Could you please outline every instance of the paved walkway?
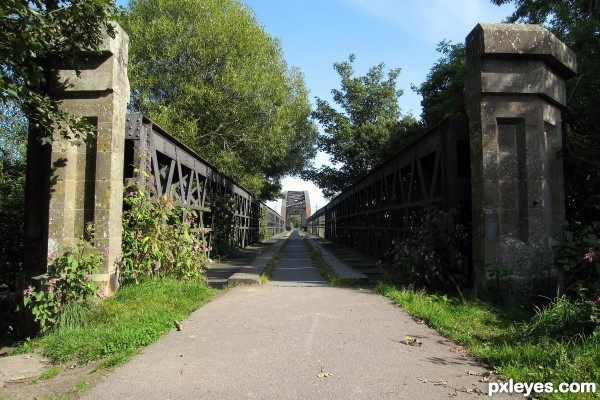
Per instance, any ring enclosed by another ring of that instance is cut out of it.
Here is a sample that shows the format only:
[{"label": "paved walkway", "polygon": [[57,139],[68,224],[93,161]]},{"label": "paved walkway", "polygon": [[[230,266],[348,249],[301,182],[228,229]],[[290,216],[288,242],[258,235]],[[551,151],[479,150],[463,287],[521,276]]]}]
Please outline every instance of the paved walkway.
[{"label": "paved walkway", "polygon": [[[484,369],[453,344],[422,324],[417,323],[389,300],[368,290],[325,287],[319,273],[313,267],[301,240],[294,233],[276,271],[268,285],[238,286],[215,298],[184,321],[182,331],[173,331],[143,351],[126,365],[118,369],[86,395],[86,399],[387,399],[445,399],[452,395],[464,399],[479,397],[476,391],[487,392],[487,384],[478,382]],[[402,340],[408,335],[422,342],[420,347],[403,344]],[[499,395],[495,399],[507,398]]]}]

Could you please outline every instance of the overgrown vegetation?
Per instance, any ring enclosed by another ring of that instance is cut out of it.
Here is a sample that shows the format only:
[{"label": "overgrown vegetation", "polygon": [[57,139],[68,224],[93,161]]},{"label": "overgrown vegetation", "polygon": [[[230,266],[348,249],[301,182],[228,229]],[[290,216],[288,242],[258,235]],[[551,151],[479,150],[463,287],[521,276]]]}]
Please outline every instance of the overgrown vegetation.
[{"label": "overgrown vegetation", "polygon": [[202,279],[193,279],[183,282],[170,278],[146,279],[138,284],[124,286],[113,296],[90,306],[89,312],[80,321],[77,325],[66,326],[50,331],[45,335],[24,342],[16,350],[22,353],[37,350],[57,363],[72,361],[83,363],[102,358],[104,367],[125,362],[139,347],[148,345],[173,328],[173,320],[184,320],[190,313],[198,308],[214,295],[217,291],[208,287]]},{"label": "overgrown vegetation", "polygon": [[458,222],[458,212],[449,212],[433,209],[429,209],[411,223],[413,227],[411,231],[405,238],[396,240],[388,253],[380,263],[383,276],[388,281],[403,284],[407,284],[434,289],[443,289],[452,291],[466,287],[470,282],[471,267],[470,254],[470,232],[466,227]]},{"label": "overgrown vegetation", "polygon": [[122,257],[120,263],[120,277],[123,283],[135,283],[151,277],[170,277],[183,281],[201,278],[208,264],[208,253],[210,249],[203,237],[205,232],[194,232],[194,230],[205,228],[197,226],[196,212],[175,205],[173,199],[166,195],[158,197],[149,190],[136,184],[126,189],[124,200],[125,208],[123,215],[123,226]]},{"label": "overgrown vegetation", "polygon": [[210,205],[212,213],[212,217],[211,226],[212,230],[211,235],[211,241],[212,251],[214,256],[227,256],[232,254],[238,249],[237,238],[237,222],[235,206],[236,206],[235,199],[225,193],[213,193],[210,200]]},{"label": "overgrown vegetation", "polygon": [[[39,283],[41,287],[34,288],[30,284],[23,292],[23,305],[30,310],[42,333],[46,332],[56,324],[59,319],[66,321],[64,314],[65,310],[73,309],[75,303],[81,303],[94,296],[104,297],[103,288],[98,293],[96,286],[92,280],[92,274],[96,273],[103,257],[90,243],[93,237],[87,239],[82,238],[78,244],[64,254],[57,254],[53,252],[50,256],[50,264],[44,281]],[[93,236],[93,228],[90,223],[87,229],[89,234]]]},{"label": "overgrown vegetation", "polygon": [[[432,294],[407,288],[401,288],[386,284],[380,284],[376,291],[392,299],[414,317],[423,321],[443,335],[467,347],[474,356],[485,362],[503,376],[521,382],[552,382],[557,386],[562,382],[600,382],[600,327],[597,319],[590,318],[590,312],[598,317],[600,301],[596,303],[570,300],[565,296],[558,296],[543,307],[529,310],[524,307],[500,308],[473,297],[457,298],[441,294]],[[561,394],[547,394],[547,399],[581,399],[581,394]]]}]

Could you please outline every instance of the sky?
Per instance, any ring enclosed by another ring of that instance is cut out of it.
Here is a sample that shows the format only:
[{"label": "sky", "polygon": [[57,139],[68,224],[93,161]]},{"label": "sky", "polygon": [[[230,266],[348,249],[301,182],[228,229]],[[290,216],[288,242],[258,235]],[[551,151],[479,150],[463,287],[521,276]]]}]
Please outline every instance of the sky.
[{"label": "sky", "polygon": [[[424,82],[429,71],[441,56],[436,50],[438,43],[445,39],[454,43],[463,42],[468,33],[480,22],[501,22],[515,9],[511,4],[498,7],[489,0],[240,0],[254,12],[258,21],[271,36],[279,39],[286,61],[290,67],[297,67],[303,72],[310,99],[314,107],[316,96],[334,105],[330,91],[340,86],[339,76],[333,69],[334,62],[346,61],[351,53],[357,55],[354,64],[356,76],[364,76],[369,68],[384,62],[387,71],[393,68],[402,69],[396,87],[405,91],[399,101],[403,114],[413,114],[418,120],[421,113],[420,96],[411,89],[411,84],[418,85]],[[327,203],[320,190],[311,182],[307,182],[288,176],[282,182],[284,191],[308,191],[313,212]],[[316,157],[315,164],[320,165],[328,162],[328,157],[321,153]],[[273,209],[280,211],[281,200],[267,203]],[[116,0],[117,5],[125,5],[126,0]]]},{"label": "sky", "polygon": [[[489,0],[240,0],[254,11],[259,22],[270,35],[279,39],[288,65],[297,67],[303,72],[311,101],[314,106],[316,96],[333,104],[330,90],[340,87],[339,75],[333,70],[333,63],[347,60],[350,54],[356,54],[354,65],[356,76],[364,76],[370,68],[383,62],[387,70],[394,68],[402,68],[396,86],[404,91],[399,101],[403,114],[413,114],[418,120],[421,113],[420,96],[411,89],[411,84],[419,86],[424,81],[431,68],[442,55],[436,51],[437,44],[443,40],[463,43],[466,36],[480,22],[502,22],[515,8],[511,5],[496,6]],[[313,212],[327,203],[320,190],[311,182],[306,182],[296,178],[288,177],[283,180],[283,191],[308,191]],[[319,165],[328,161],[327,155],[320,154],[314,162]],[[266,203],[272,208],[280,212],[281,201]]]}]

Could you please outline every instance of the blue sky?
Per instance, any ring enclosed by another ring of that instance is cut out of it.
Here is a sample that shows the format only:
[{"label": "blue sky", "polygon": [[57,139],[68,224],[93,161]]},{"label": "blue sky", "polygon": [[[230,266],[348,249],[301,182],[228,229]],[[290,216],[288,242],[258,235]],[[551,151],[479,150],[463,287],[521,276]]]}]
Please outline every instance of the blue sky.
[{"label": "blue sky", "polygon": [[[468,33],[480,22],[500,22],[514,10],[512,5],[495,6],[488,0],[240,0],[255,12],[258,21],[270,35],[279,39],[288,65],[297,67],[304,73],[306,85],[310,92],[310,98],[313,103],[315,96],[331,102],[331,90],[339,87],[339,77],[333,69],[333,63],[346,60],[351,53],[356,54],[355,69],[357,75],[364,75],[369,68],[383,62],[387,68],[402,68],[397,87],[405,91],[400,100],[400,106],[404,113],[410,113],[419,119],[421,97],[411,90],[411,84],[420,85],[425,79],[426,75],[441,55],[436,52],[437,43],[445,39],[455,43],[462,42]],[[284,178],[282,190],[308,190],[314,210],[326,204],[321,192],[314,184],[294,178]],[[327,162],[327,157],[321,153],[315,161],[317,165]],[[269,206],[279,211],[279,202],[268,202]],[[117,0],[118,5],[126,4],[126,0]]]},{"label": "blue sky", "polygon": [[[310,98],[313,103],[315,96],[328,101],[332,104],[331,90],[340,86],[339,77],[333,69],[333,63],[346,60],[351,53],[356,54],[355,67],[356,75],[364,75],[369,68],[383,62],[388,70],[392,68],[402,68],[397,87],[405,92],[399,102],[403,112],[419,118],[421,111],[420,96],[411,90],[411,84],[418,85],[424,81],[430,69],[441,56],[436,50],[437,44],[444,39],[454,43],[463,42],[468,33],[480,22],[500,22],[514,10],[513,5],[497,7],[488,0],[241,0],[254,11],[259,22],[271,36],[279,38],[286,60],[290,66],[298,67],[304,73],[306,85],[310,92]],[[283,190],[308,190],[313,210],[326,204],[321,192],[314,184],[290,177],[283,180]],[[322,154],[315,161],[317,165],[327,162],[327,157]],[[280,212],[280,202],[268,202],[269,206]]]}]

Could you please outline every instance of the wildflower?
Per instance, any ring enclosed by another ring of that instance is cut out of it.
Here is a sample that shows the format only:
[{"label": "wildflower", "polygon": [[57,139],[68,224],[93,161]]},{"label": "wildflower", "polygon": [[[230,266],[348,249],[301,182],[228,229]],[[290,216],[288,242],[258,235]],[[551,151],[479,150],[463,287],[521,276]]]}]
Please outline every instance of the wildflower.
[{"label": "wildflower", "polygon": [[56,251],[52,251],[49,256],[50,261],[51,260],[54,260],[57,256],[57,255]]},{"label": "wildflower", "polygon": [[97,291],[98,298],[103,299],[107,297],[107,296],[106,292],[104,288],[102,288]]},{"label": "wildflower", "polygon": [[589,263],[592,263],[595,255],[593,251],[590,251],[584,255],[583,260]]},{"label": "wildflower", "polygon": [[600,292],[596,297],[595,301],[594,302],[595,305],[599,307],[600,307]]},{"label": "wildflower", "polygon": [[31,295],[31,294],[33,291],[33,289],[31,285],[29,285],[26,289],[22,291],[22,294],[25,296]]},{"label": "wildflower", "polygon": [[109,255],[109,251],[108,247],[105,247],[103,250],[102,254],[104,257],[108,257]]}]

